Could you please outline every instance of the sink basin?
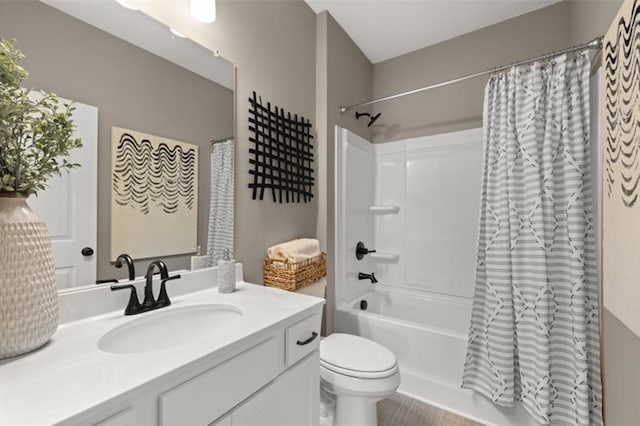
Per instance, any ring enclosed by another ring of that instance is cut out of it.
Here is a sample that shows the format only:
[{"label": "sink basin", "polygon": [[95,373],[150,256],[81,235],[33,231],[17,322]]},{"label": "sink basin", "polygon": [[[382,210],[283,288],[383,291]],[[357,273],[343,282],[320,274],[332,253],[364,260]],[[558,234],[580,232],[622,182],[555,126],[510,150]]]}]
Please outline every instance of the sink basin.
[{"label": "sink basin", "polygon": [[170,309],[164,309],[141,314],[140,317],[109,331],[100,338],[97,345],[102,351],[119,354],[142,353],[164,350],[207,338],[215,334],[228,323],[238,319],[242,316],[242,311],[235,306],[223,304],[208,304],[206,305],[196,305]]}]

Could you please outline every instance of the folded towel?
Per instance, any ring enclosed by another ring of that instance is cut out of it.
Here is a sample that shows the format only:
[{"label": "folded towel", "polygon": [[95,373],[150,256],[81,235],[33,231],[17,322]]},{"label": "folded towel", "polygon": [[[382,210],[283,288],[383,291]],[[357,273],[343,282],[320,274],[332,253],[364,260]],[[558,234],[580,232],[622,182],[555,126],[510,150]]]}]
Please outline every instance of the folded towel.
[{"label": "folded towel", "polygon": [[297,239],[269,247],[267,250],[268,257],[275,260],[287,261],[285,260],[296,262],[311,258],[320,254],[319,243],[317,239],[308,239]]}]

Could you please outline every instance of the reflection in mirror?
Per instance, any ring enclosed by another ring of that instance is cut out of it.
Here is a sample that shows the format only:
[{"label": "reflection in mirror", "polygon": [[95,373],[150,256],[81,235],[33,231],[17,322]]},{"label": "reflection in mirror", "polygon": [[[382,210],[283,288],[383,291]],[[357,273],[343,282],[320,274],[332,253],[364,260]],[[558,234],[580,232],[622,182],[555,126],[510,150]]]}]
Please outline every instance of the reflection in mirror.
[{"label": "reflection in mirror", "polygon": [[[0,38],[17,39],[17,45],[27,57],[21,63],[30,73],[26,86],[51,92],[76,103],[76,131],[83,139],[84,147],[73,154],[72,160],[82,162],[82,167],[51,181],[51,187],[30,203],[47,221],[52,234],[59,289],[87,285],[97,280],[127,279],[127,268],[116,269],[110,258],[112,231],[127,234],[127,229],[111,228],[112,170],[112,128],[118,127],[196,146],[199,153],[197,168],[197,224],[193,247],[163,257],[170,269],[189,269],[191,257],[199,246],[206,252],[211,180],[211,141],[233,137],[234,65],[199,45],[170,31],[167,27],[140,12],[123,8],[114,0],[91,2],[47,0],[43,2],[0,2]],[[158,226],[153,228],[153,238],[171,240],[172,230]],[[149,260],[135,259],[137,271],[144,271]],[[132,251],[138,241],[130,241]]]}]

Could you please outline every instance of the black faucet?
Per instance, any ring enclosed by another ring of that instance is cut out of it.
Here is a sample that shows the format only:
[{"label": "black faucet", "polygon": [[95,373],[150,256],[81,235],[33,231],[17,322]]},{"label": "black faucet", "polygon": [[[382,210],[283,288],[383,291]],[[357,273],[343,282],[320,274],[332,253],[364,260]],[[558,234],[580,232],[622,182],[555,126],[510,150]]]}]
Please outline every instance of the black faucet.
[{"label": "black faucet", "polygon": [[359,280],[370,279],[372,284],[374,284],[378,282],[374,274],[374,273],[369,274],[363,273],[359,272],[361,273],[358,273],[358,278]]},{"label": "black faucet", "polygon": [[[142,306],[148,310],[155,309],[157,303],[153,294],[153,273],[156,266],[160,272],[160,277],[162,282],[162,286],[164,286],[164,282],[169,279],[168,270],[165,263],[159,259],[151,262],[148,266],[145,277],[146,277],[146,282],[144,292],[144,300]],[[163,306],[168,306],[170,303],[167,296]],[[164,296],[166,296],[166,289],[164,292]],[[159,294],[159,302],[161,294]]]},{"label": "black faucet", "polygon": [[[122,285],[112,285],[110,290],[114,291],[124,289],[131,289],[131,294],[127,307],[125,309],[125,315],[133,315],[157,309],[171,305],[171,302],[168,296],[165,285],[167,281],[182,278],[179,274],[170,277],[165,263],[160,260],[155,260],[148,265],[146,276],[146,280],[144,292],[145,294],[142,305],[138,300],[136,288],[132,284]],[[153,293],[153,272],[156,267],[160,270],[161,286],[157,300],[155,300]]]},{"label": "black faucet", "polygon": [[128,270],[129,280],[131,281],[135,280],[135,268],[133,260],[130,255],[129,255],[125,253],[124,254],[120,254],[117,258],[114,266],[117,268],[121,268],[123,265],[123,261],[127,264]]}]

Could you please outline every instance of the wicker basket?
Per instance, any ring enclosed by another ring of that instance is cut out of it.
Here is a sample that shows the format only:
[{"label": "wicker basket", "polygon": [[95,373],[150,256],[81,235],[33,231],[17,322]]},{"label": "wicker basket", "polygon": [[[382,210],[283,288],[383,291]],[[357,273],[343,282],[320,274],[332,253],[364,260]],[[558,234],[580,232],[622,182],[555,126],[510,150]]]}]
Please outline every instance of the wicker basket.
[{"label": "wicker basket", "polygon": [[298,262],[291,262],[274,260],[267,257],[264,261],[264,265],[263,269],[265,286],[274,287],[290,291],[293,291],[317,281],[326,275],[326,253],[322,253],[312,258]]}]

